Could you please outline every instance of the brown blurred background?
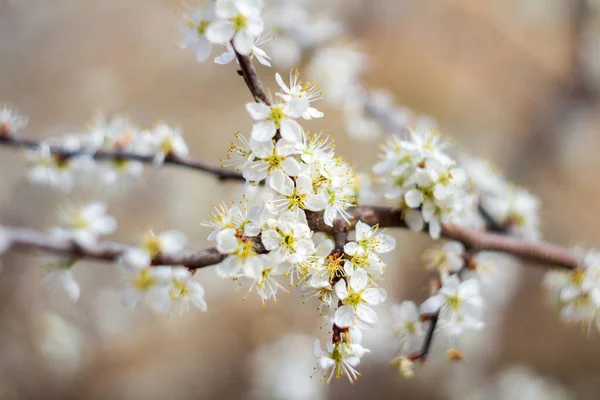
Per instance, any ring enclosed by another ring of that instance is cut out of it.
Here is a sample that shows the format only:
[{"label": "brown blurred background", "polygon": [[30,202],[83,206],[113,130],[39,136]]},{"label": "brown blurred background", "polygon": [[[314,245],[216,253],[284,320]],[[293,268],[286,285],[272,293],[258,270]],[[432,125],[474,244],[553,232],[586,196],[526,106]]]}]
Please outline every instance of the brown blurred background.
[{"label": "brown blurred background", "polygon": [[[503,169],[510,179],[525,186],[541,198],[544,237],[568,246],[600,246],[599,201],[600,141],[595,77],[588,58],[600,57],[600,48],[588,39],[598,35],[600,27],[594,20],[593,3],[575,0],[354,0],[344,5],[349,37],[372,59],[365,80],[370,87],[391,89],[398,102],[437,119],[444,132],[453,137],[460,148],[488,158]],[[206,399],[271,398],[257,391],[256,349],[291,334],[308,335],[302,342],[311,358],[311,338],[328,338],[314,303],[302,305],[299,291],[279,295],[277,304],[262,305],[257,297],[241,302],[244,289],[232,294],[235,284],[218,279],[212,268],[197,273],[207,292],[208,313],[191,313],[181,319],[121,308],[118,298],[120,283],[112,265],[81,263],[74,273],[83,286],[81,300],[75,305],[41,285],[37,267],[48,260],[43,256],[10,253],[3,256],[0,277],[0,399],[41,398],[130,399]],[[80,130],[96,111],[125,114],[144,127],[159,119],[182,128],[193,156],[218,163],[237,129],[247,134],[251,123],[243,106],[251,97],[232,65],[196,64],[192,53],[177,49],[180,6],[176,0],[0,0],[0,98],[31,117],[24,135],[41,138]],[[560,322],[557,310],[545,305],[540,285],[544,270],[530,266],[517,268],[518,286],[495,331],[481,334],[479,349],[465,365],[433,364],[414,380],[403,380],[388,364],[391,349],[377,339],[383,328],[371,334],[373,354],[365,357],[358,383],[334,382],[319,395],[332,399],[386,398],[461,399],[511,365],[523,364],[571,389],[574,398],[600,398],[600,338]],[[183,230],[195,246],[205,246],[207,233],[197,222],[207,217],[212,204],[237,197],[239,186],[219,183],[204,175],[172,168],[147,171],[143,182],[109,191],[90,185],[69,195],[27,184],[20,152],[0,148],[0,221],[46,229],[56,221],[56,209],[68,202],[103,199],[120,224],[115,239],[133,243],[145,228]],[[391,258],[387,286],[390,302],[406,299],[423,300],[428,277],[419,264],[420,253],[430,242],[425,236],[398,232],[398,249]],[[326,118],[306,125],[311,130],[323,129],[336,140],[338,153],[347,157],[358,169],[367,170],[376,158],[378,143],[357,143],[346,136],[339,111],[325,109]],[[258,67],[266,85],[274,87],[273,70]],[[272,358],[289,356],[276,349]]]}]

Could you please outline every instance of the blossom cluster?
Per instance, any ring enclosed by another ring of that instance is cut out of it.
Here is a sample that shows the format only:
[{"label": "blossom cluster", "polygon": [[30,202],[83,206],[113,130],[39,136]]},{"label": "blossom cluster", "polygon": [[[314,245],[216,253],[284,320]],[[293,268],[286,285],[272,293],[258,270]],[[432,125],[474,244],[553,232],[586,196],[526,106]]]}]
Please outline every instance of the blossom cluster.
[{"label": "blossom cluster", "polygon": [[427,338],[435,334],[438,341],[443,338],[449,346],[447,356],[452,361],[460,361],[464,355],[457,349],[462,335],[483,329],[484,300],[481,294],[481,288],[485,285],[488,265],[484,253],[471,256],[460,242],[446,242],[426,251],[423,258],[425,267],[439,274],[432,287],[433,294],[419,306],[411,301],[405,301],[398,305],[392,305],[393,329],[398,345],[398,356],[392,363],[397,365],[402,375],[408,378],[414,374],[414,361],[423,360],[429,351]]},{"label": "blossom cluster", "polygon": [[390,251],[396,246],[393,238],[360,221],[356,224],[356,240],[346,244],[342,250],[335,250],[333,240],[314,234],[302,209],[294,210],[274,211],[266,206],[259,206],[248,209],[247,199],[229,206],[222,205],[214,209],[213,219],[203,224],[214,229],[208,237],[217,241],[216,248],[226,256],[217,267],[217,273],[224,278],[231,278],[249,285],[248,294],[255,290],[263,302],[276,296],[284,287],[278,280],[285,274],[290,280],[290,285],[300,286],[307,291],[309,296],[320,302],[320,309],[330,309],[334,315],[327,320],[333,324],[334,338],[327,346],[327,351],[322,351],[317,341],[315,348],[319,367],[328,381],[332,376],[347,375],[352,382],[357,376],[356,367],[367,350],[361,345],[362,335],[361,330],[373,327],[377,321],[377,315],[371,307],[385,301],[387,293],[378,285],[385,266],[379,255]]},{"label": "blossom cluster", "polygon": [[[174,255],[186,248],[187,242],[186,236],[177,231],[168,231],[157,235],[150,230],[144,237],[139,247],[131,247],[118,259],[119,269],[126,283],[123,300],[126,305],[134,306],[141,302],[147,302],[154,310],[175,312],[180,315],[188,311],[192,305],[205,312],[207,307],[204,297],[203,287],[194,278],[189,269],[182,266],[152,266],[153,261],[157,255]],[[61,225],[51,229],[51,234],[58,239],[71,241],[83,249],[88,249],[97,244],[100,237],[115,232],[117,225],[116,220],[111,216],[106,214],[105,204],[94,202],[83,206],[66,209],[61,213]],[[80,260],[76,255],[55,261],[44,267],[44,279],[51,288],[62,288],[73,301],[77,301],[80,295],[80,286],[73,276],[73,268]]]},{"label": "blossom cluster", "polygon": [[568,271],[561,271],[557,270],[548,272],[544,280],[544,286],[550,301],[558,305],[561,309],[560,314],[561,319],[568,322],[575,322],[589,328],[595,326],[600,330],[600,252],[596,250],[590,250],[579,255],[580,260],[578,268]]},{"label": "blossom cluster", "polygon": [[467,175],[445,151],[448,145],[437,131],[425,128],[411,129],[409,137],[392,136],[383,146],[381,161],[374,165],[373,172],[381,179],[385,198],[392,201],[403,210],[403,219],[411,230],[421,231],[427,223],[430,236],[435,239],[440,238],[442,223],[459,222],[462,216],[471,212],[467,179]]},{"label": "blossom cluster", "polygon": [[488,161],[479,158],[463,156],[461,160],[461,165],[467,172],[473,184],[477,189],[480,207],[492,221],[497,228],[514,235],[532,239],[539,239],[541,235],[539,228],[539,216],[540,200],[525,190],[507,181]]},{"label": "blossom cluster", "polygon": [[[71,190],[78,175],[96,173],[102,183],[112,184],[139,177],[143,171],[143,165],[140,158],[150,158],[154,165],[161,165],[167,157],[180,158],[188,155],[188,148],[179,130],[160,122],[150,129],[141,129],[127,119],[121,116],[107,117],[100,114],[85,131],[58,138],[47,139],[34,148],[27,150],[25,155],[29,167],[28,178],[32,183],[61,189],[65,191]],[[96,163],[95,158],[100,158],[107,153],[111,155],[109,162]]]},{"label": "blossom cluster", "polygon": [[204,299],[204,290],[201,284],[195,280],[192,272],[183,266],[152,266],[153,259],[158,255],[175,255],[184,249],[187,244],[187,238],[179,231],[168,231],[158,234],[148,230],[139,247],[132,248],[126,251],[119,261],[120,270],[125,279],[126,285],[124,293],[124,300],[127,305],[134,306],[141,302],[146,302],[155,310],[163,312],[173,312],[181,315],[188,312],[192,305],[201,311],[206,311],[207,305]]},{"label": "blossom cluster", "polygon": [[185,20],[184,35],[178,46],[184,49],[188,48],[194,50],[197,62],[204,62],[210,55],[214,44],[225,46],[225,52],[216,58],[215,63],[224,64],[231,62],[235,57],[236,52],[243,55],[255,56],[263,64],[270,67],[269,58],[259,46],[267,41],[266,37],[261,36],[264,30],[264,23],[261,17],[261,13],[264,6],[264,0],[218,0],[205,6],[191,7],[185,4],[186,12],[184,16]]}]

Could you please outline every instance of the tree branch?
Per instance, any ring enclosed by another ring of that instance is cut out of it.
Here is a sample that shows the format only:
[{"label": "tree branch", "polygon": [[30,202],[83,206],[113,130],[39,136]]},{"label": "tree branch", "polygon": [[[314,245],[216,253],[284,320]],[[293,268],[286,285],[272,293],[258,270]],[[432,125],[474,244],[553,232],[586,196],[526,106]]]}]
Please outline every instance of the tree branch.
[{"label": "tree branch", "polygon": [[267,105],[270,105],[268,97],[260,80],[249,56],[239,54],[236,49],[235,52],[240,68],[239,72],[243,78],[255,101],[262,102]]},{"label": "tree branch", "polygon": [[[92,246],[81,247],[70,240],[60,239],[49,234],[28,228],[5,226],[0,226],[0,237],[7,242],[8,248],[19,249],[35,249],[54,254],[103,261],[115,262],[129,249],[134,247],[112,242],[100,242]],[[173,255],[159,255],[152,260],[153,265],[182,265],[194,269],[201,268],[219,263],[226,255],[220,254],[214,247],[205,249],[189,249]]]},{"label": "tree branch", "polygon": [[[67,150],[58,146],[48,146],[51,153],[57,155],[63,159],[67,159],[79,156],[88,155],[92,156],[95,160],[121,160],[125,159],[139,161],[146,164],[152,164],[154,160],[154,155],[146,155],[129,152],[111,151],[106,151],[100,150],[93,153],[83,150]],[[221,181],[233,180],[236,181],[246,181],[241,173],[213,165],[209,163],[199,161],[186,157],[180,157],[168,155],[163,163],[183,167],[208,173],[213,175]],[[29,149],[37,149],[42,142],[32,139],[18,138],[13,135],[0,136],[0,144],[9,147],[17,147]]]},{"label": "tree branch", "polygon": [[[560,267],[566,269],[575,269],[578,265],[577,258],[570,249],[540,241],[532,241],[490,233],[469,230],[455,225],[443,226],[442,234],[444,238],[460,241],[469,249],[495,251],[506,253],[528,261],[551,267]],[[5,236],[8,241],[9,247],[37,249],[51,253],[108,261],[116,261],[130,246],[109,242],[101,242],[91,247],[83,248],[70,241],[55,238],[49,234],[26,228],[0,226],[0,235]],[[324,224],[322,213],[309,213],[307,220],[311,229],[316,232],[324,232],[336,235],[340,243],[345,240],[346,230],[351,230],[359,219],[370,225],[379,224],[380,227],[407,228],[399,210],[382,207],[358,207],[347,210],[353,217],[352,222],[339,231]],[[159,255],[152,263],[158,265],[182,265],[192,268],[200,268],[218,263],[225,257],[214,248],[186,250],[176,255]],[[254,237],[257,252],[265,252],[258,237]],[[334,226],[341,226],[343,219],[335,220]]]}]

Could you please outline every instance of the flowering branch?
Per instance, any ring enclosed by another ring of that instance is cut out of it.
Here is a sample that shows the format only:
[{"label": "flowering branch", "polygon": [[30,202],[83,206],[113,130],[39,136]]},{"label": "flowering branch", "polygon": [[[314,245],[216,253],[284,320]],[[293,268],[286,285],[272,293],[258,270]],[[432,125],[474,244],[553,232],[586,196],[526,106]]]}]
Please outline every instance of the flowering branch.
[{"label": "flowering branch", "polygon": [[[5,247],[17,249],[35,249],[50,253],[77,258],[84,258],[94,260],[115,262],[129,250],[132,246],[111,242],[100,242],[91,245],[81,246],[71,240],[28,228],[7,226],[0,226],[0,234]],[[152,265],[183,265],[190,269],[198,269],[219,263],[225,256],[221,254],[214,248],[205,249],[187,249],[174,254],[158,254],[152,260]]]},{"label": "flowering branch", "polygon": [[[468,249],[496,251],[512,255],[542,265],[560,267],[571,270],[578,266],[577,258],[571,250],[547,242],[526,240],[493,233],[480,232],[462,228],[456,225],[443,226],[442,236],[463,243]],[[73,243],[33,229],[14,227],[0,227],[3,236],[8,240],[10,247],[23,248],[33,248],[57,254],[109,261],[115,261],[127,249],[126,245],[108,242],[101,242],[96,245],[84,248]],[[347,230],[354,229],[358,221],[390,228],[407,228],[399,211],[384,207],[365,207],[352,208],[348,210],[352,218],[350,224],[345,224],[343,220],[338,219],[332,228],[324,224],[322,213],[312,213],[307,217],[308,225],[313,231],[333,234],[337,241],[336,245],[343,247],[342,243],[347,237]],[[153,261],[153,265],[184,265],[190,268],[201,268],[219,263],[225,256],[221,254],[214,248],[187,250],[168,257],[159,255]],[[259,239],[255,238],[255,246],[261,247]],[[258,253],[265,252],[260,247]]]},{"label": "flowering branch", "polygon": [[[92,156],[95,160],[125,160],[138,161],[147,164],[153,164],[155,161],[155,154],[139,154],[132,152],[99,150],[92,153],[85,150],[69,150],[59,146],[49,146],[49,151],[56,156],[64,160],[80,156],[88,155]],[[216,166],[209,163],[196,160],[186,157],[170,154],[165,158],[164,163],[200,171],[214,175],[221,181],[226,181],[230,180],[239,181],[246,181],[241,173]],[[0,145],[11,147],[15,147],[31,149],[38,149],[43,142],[32,139],[20,138],[10,134],[0,135]]]}]

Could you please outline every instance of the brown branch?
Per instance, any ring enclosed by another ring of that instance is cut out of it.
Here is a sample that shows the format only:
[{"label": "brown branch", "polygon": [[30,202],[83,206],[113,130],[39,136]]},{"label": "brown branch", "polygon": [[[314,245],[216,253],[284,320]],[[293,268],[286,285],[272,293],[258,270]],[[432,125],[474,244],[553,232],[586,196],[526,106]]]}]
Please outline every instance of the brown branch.
[{"label": "brown branch", "polygon": [[[154,154],[146,155],[129,152],[113,151],[107,151],[101,150],[94,152],[83,150],[67,150],[58,146],[49,146],[50,152],[64,160],[79,156],[89,155],[98,160],[129,160],[138,161],[147,164],[152,164],[154,160]],[[246,181],[241,173],[213,165],[209,163],[198,161],[188,157],[179,157],[172,155],[168,155],[164,162],[165,164],[183,167],[208,173],[213,175],[221,181],[233,180],[236,181]],[[20,138],[10,134],[8,135],[0,136],[0,145],[30,149],[37,149],[43,142],[32,139]]]},{"label": "brown branch", "polygon": [[[103,261],[116,261],[129,249],[134,247],[112,242],[100,242],[92,246],[81,247],[70,240],[60,239],[49,234],[28,228],[4,226],[0,226],[0,236],[7,240],[9,249],[35,249],[54,254]],[[205,249],[188,249],[172,255],[159,255],[152,260],[153,265],[182,265],[192,269],[201,268],[219,263],[226,256],[221,254],[214,248]]]},{"label": "brown branch", "polygon": [[249,56],[239,54],[236,49],[235,52],[240,68],[239,72],[243,78],[255,101],[262,102],[267,105],[270,105],[270,103],[261,81],[257,74],[257,73]]}]

